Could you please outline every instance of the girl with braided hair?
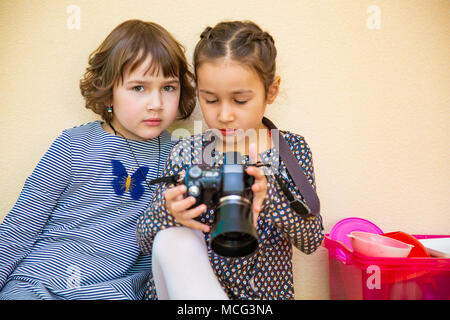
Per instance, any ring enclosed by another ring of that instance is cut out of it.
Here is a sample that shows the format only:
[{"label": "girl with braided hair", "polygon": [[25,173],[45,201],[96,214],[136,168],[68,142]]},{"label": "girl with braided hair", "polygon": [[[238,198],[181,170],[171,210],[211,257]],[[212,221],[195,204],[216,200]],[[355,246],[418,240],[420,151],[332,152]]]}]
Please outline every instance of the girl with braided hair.
[{"label": "girl with braided hair", "polygon": [[[137,232],[139,247],[153,256],[152,274],[146,298],[156,299],[294,299],[294,288],[292,268],[292,245],[307,254],[314,252],[320,245],[324,235],[321,215],[303,216],[294,211],[274,175],[262,173],[262,169],[249,165],[257,159],[266,164],[274,163],[279,155],[273,147],[274,142],[265,122],[264,113],[267,105],[275,102],[280,86],[280,77],[276,75],[276,50],[273,38],[254,23],[249,21],[220,22],[213,28],[207,27],[202,33],[194,51],[194,67],[198,98],[204,118],[209,128],[220,132],[218,139],[214,140],[214,148],[211,158],[211,165],[222,166],[224,152],[239,151],[247,173],[254,176],[252,210],[258,238],[258,247],[251,255],[231,258],[222,256],[213,251],[210,246],[211,228],[214,222],[215,210],[202,204],[191,208],[196,200],[191,196],[185,198],[186,186],[180,185],[174,187],[167,183],[161,184],[156,191],[152,204],[139,219]],[[173,148],[166,164],[164,175],[183,173],[191,158],[197,159],[207,141],[207,133],[182,139]],[[311,151],[303,136],[286,131],[280,131],[287,142],[314,189],[315,182]],[[305,200],[293,182],[284,163],[280,161],[277,170],[284,183],[296,198]],[[243,131],[256,131],[257,143],[249,144],[238,132]],[[186,150],[190,150],[194,154],[186,156]],[[192,145],[201,147],[192,149]]]}]

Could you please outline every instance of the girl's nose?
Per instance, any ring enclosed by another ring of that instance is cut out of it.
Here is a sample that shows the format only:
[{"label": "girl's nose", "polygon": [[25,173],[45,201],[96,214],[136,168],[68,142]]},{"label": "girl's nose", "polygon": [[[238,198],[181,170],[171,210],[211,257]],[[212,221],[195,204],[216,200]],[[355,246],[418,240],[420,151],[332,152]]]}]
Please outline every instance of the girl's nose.
[{"label": "girl's nose", "polygon": [[147,109],[150,110],[158,110],[162,108],[163,107],[162,96],[160,92],[152,92],[150,95],[149,100],[147,103]]},{"label": "girl's nose", "polygon": [[223,123],[228,123],[234,121],[234,115],[232,111],[232,108],[226,104],[224,104],[220,107],[220,111],[218,117],[219,118],[218,120]]}]

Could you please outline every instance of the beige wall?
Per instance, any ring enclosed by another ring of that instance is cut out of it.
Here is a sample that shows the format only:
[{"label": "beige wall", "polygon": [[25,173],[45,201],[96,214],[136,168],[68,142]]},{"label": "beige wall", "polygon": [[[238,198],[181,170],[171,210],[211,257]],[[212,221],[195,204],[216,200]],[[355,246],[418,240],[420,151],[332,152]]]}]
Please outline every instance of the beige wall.
[{"label": "beige wall", "polygon": [[[0,153],[0,220],[9,212],[18,196],[24,182],[52,141],[63,129],[96,119],[95,115],[84,109],[78,87],[78,82],[86,66],[88,55],[118,23],[131,18],[151,20],[163,25],[186,46],[189,62],[195,44],[203,28],[224,19],[252,19],[273,34],[279,52],[278,71],[282,79],[282,92],[276,103],[268,108],[267,115],[281,127],[304,135],[312,148],[326,232],[339,220],[351,216],[363,217],[374,222],[387,232],[401,230],[415,234],[449,234],[450,140],[450,56],[450,0],[280,0],[226,1],[80,0],[5,0],[0,2]],[[295,251],[296,298],[301,299],[329,299],[327,249],[321,248],[310,257]],[[80,29],[70,29],[66,22],[74,14],[66,11],[72,4],[80,9]],[[379,13],[367,9],[371,5],[377,6]],[[198,109],[192,119],[202,119]]]}]

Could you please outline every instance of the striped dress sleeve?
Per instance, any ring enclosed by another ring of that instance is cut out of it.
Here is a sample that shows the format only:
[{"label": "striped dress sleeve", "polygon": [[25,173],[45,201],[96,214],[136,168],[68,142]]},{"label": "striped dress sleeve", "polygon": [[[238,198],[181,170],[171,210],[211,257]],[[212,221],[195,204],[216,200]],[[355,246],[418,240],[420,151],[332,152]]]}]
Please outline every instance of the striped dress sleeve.
[{"label": "striped dress sleeve", "polygon": [[38,235],[44,227],[48,220],[54,207],[58,205],[58,200],[61,194],[70,182],[71,159],[70,144],[70,138],[67,132],[65,130],[52,144],[26,181],[17,201],[0,226],[0,288],[2,288],[6,282],[8,276],[20,262],[30,251],[35,242]]}]

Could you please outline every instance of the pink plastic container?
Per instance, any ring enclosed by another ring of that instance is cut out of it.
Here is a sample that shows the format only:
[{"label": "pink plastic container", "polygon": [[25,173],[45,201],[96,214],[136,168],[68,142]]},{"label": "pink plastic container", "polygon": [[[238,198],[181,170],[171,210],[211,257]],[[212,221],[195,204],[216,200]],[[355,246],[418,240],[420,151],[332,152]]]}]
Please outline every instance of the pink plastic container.
[{"label": "pink plastic container", "polygon": [[347,236],[351,238],[351,243],[353,250],[353,252],[357,252],[363,255],[371,257],[407,257],[414,245],[407,244],[398,240],[383,236],[383,235],[357,231],[353,231]]},{"label": "pink plastic container", "polygon": [[[324,247],[328,249],[329,255],[330,299],[335,300],[450,300],[450,259],[446,258],[414,257],[398,258],[376,257],[369,257],[357,253],[341,242],[333,239],[327,233],[323,243]],[[448,235],[413,235],[417,239],[422,239],[448,237]]]}]

